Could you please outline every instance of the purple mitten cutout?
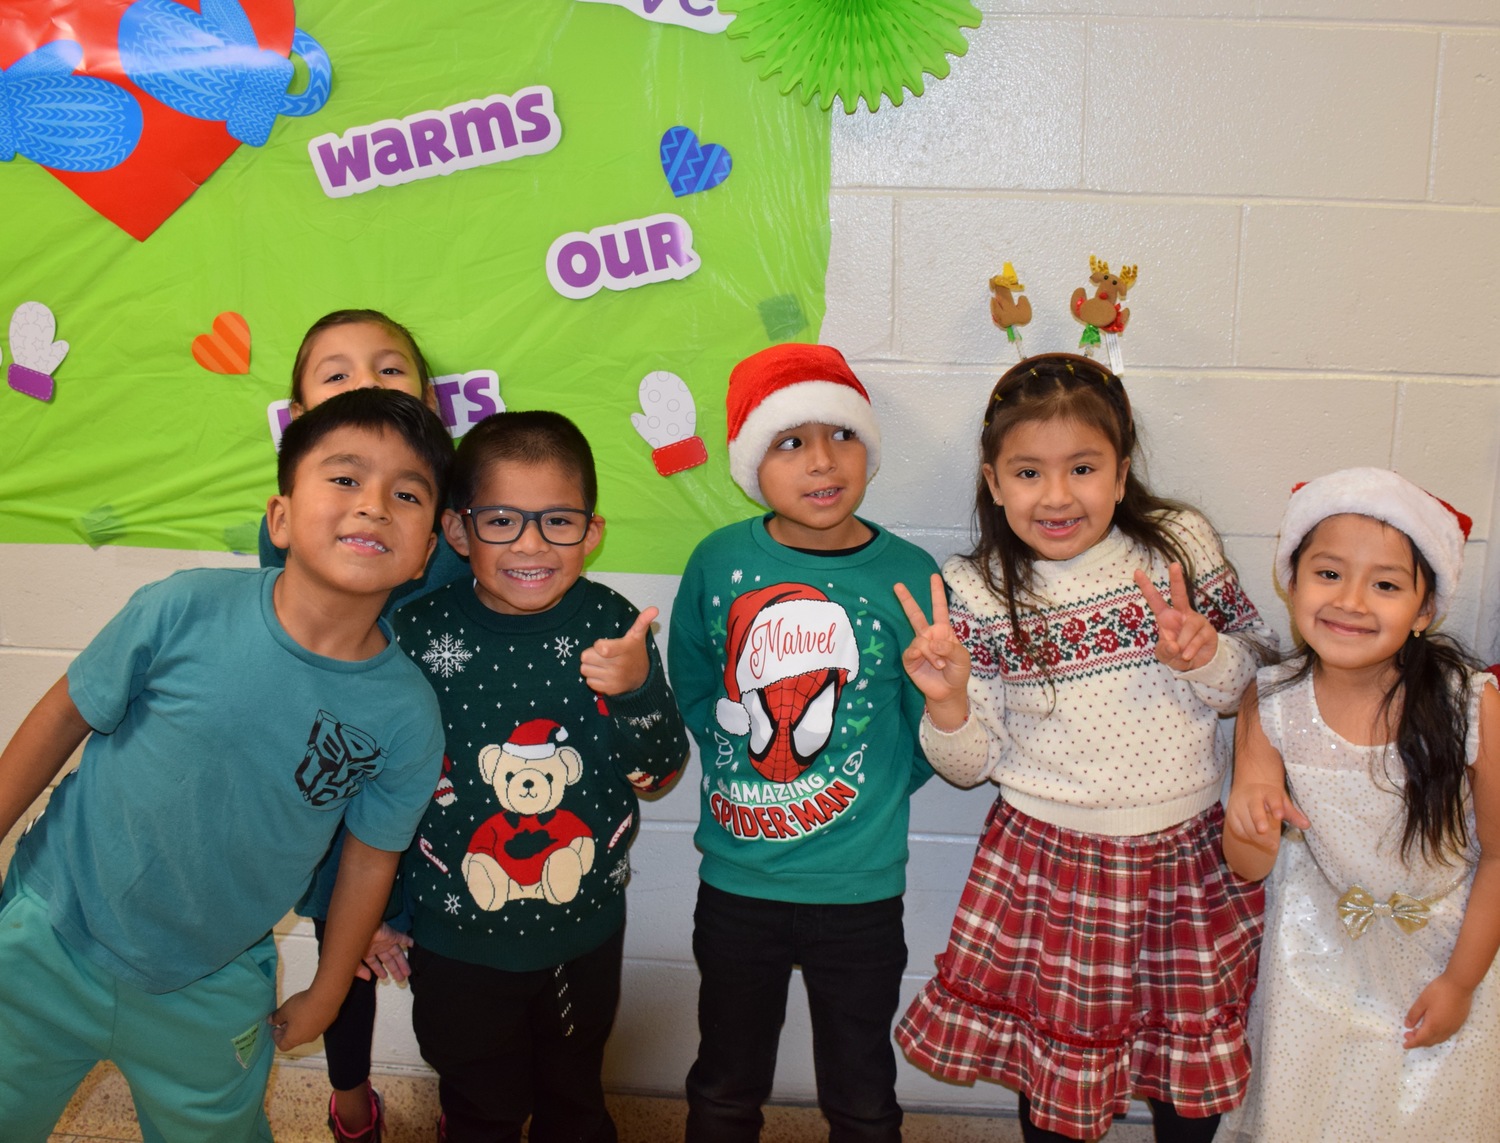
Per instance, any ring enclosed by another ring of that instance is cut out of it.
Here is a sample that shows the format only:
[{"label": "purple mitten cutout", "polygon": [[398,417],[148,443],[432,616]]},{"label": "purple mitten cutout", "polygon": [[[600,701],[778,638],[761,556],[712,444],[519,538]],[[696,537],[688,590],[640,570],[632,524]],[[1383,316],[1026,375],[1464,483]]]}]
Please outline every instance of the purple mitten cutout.
[{"label": "purple mitten cutout", "polygon": [[8,368],[7,380],[9,385],[13,390],[41,401],[50,401],[54,392],[54,380],[52,376],[13,362]]}]

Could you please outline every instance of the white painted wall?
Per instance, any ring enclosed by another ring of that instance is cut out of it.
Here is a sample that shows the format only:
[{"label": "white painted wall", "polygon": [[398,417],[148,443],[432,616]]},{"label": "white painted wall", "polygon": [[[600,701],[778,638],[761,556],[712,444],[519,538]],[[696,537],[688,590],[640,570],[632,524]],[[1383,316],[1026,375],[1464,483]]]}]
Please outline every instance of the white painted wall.
[{"label": "white painted wall", "polygon": [[[1219,527],[1253,597],[1285,638],[1288,626],[1268,573],[1275,526],[1291,483],[1348,464],[1392,465],[1475,517],[1467,569],[1448,630],[1500,660],[1500,561],[1489,553],[1500,495],[1500,310],[1489,291],[1500,261],[1500,5],[1477,0],[984,0],[985,21],[950,77],[899,108],[834,117],[833,253],[823,340],[844,348],[871,389],[886,432],[885,463],[864,510],[942,556],[966,546],[979,410],[1010,348],[988,320],[986,278],[1012,260],[1037,310],[1025,340],[1032,352],[1077,344],[1065,299],[1086,280],[1088,254],[1141,265],[1125,346],[1127,382],[1144,432],[1146,470],[1155,489],[1199,503]],[[690,841],[698,807],[690,782],[649,807],[634,859],[625,997],[607,1068],[616,1089],[677,1091],[694,1052],[695,975],[688,945],[697,860]],[[235,564],[235,557],[120,549],[0,546],[0,735],[6,736],[73,655],[137,586],[188,564]],[[907,907],[911,994],[940,952],[989,797],[932,783],[916,797]],[[776,1093],[792,1100],[811,1095],[810,1037],[804,1005],[793,1000]],[[1011,1106],[1006,1092],[943,1086],[903,1063],[899,1089],[908,1105]],[[384,989],[377,1053],[384,1068],[420,1066],[401,990]],[[638,603],[668,607],[675,584],[669,577],[602,576]],[[288,989],[311,974],[311,930],[289,923],[283,945]]]}]

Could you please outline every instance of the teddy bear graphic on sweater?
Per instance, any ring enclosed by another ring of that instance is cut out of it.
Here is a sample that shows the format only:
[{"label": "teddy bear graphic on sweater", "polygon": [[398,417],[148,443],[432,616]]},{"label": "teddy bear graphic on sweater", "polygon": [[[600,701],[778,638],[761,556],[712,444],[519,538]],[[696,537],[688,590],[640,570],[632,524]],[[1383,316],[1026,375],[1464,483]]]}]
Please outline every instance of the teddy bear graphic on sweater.
[{"label": "teddy bear graphic on sweater", "polygon": [[466,884],[480,910],[497,911],[512,899],[541,899],[555,905],[571,902],[578,894],[583,876],[593,867],[596,843],[587,824],[573,812],[559,808],[568,786],[578,782],[584,766],[577,750],[564,744],[568,731],[552,720],[536,719],[520,724],[503,746],[491,744],[482,749],[477,760],[482,778],[491,786],[503,810],[482,823],[472,836],[461,869]]}]

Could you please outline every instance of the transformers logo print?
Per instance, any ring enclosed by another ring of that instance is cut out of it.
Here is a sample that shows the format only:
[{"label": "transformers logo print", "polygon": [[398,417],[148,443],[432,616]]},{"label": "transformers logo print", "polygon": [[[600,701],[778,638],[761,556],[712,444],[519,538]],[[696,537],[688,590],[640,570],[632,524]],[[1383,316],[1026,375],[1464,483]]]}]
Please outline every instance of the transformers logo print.
[{"label": "transformers logo print", "polygon": [[769,781],[784,783],[797,779],[829,744],[842,688],[859,667],[858,650],[852,626],[844,609],[815,588],[801,584],[779,584],[740,595],[729,608],[725,696],[716,706],[718,724],[733,735],[749,735],[750,764]]},{"label": "transformers logo print", "polygon": [[357,728],[343,724],[329,712],[320,710],[309,736],[307,751],[296,773],[298,787],[306,801],[315,808],[323,808],[345,801],[358,791],[364,779],[377,771],[376,763],[383,752],[373,737]]}]

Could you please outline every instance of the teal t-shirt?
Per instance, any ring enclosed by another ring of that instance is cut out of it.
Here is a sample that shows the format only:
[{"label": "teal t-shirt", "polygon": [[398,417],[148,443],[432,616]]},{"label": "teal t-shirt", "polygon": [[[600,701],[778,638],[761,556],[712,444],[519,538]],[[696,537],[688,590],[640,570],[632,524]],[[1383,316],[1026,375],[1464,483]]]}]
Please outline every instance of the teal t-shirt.
[{"label": "teal t-shirt", "polygon": [[937,565],[925,551],[871,524],[876,539],[853,552],[834,555],[801,552],[775,542],[759,517],[723,528],[707,537],[688,560],[672,612],[668,657],[672,685],[688,727],[698,742],[704,770],[696,842],[702,853],[700,877],[716,888],[745,896],[802,903],[860,903],[899,895],[904,891],[910,796],[932,773],[917,741],[923,698],[905,675],[900,656],[914,635],[892,588],[901,581],[921,600]]},{"label": "teal t-shirt", "polygon": [[443,736],[436,700],[424,679],[393,641],[372,659],[350,662],[322,657],[301,647],[282,629],[272,602],[277,570],[198,569],[141,588],[74,661],[67,672],[70,697],[92,729],[81,764],[59,784],[46,810],[19,844],[15,860],[24,881],[48,902],[51,921],[62,937],[113,976],[151,992],[172,991],[214,972],[263,937],[304,891],[341,821],[366,845],[398,852],[407,846],[441,771]]},{"label": "teal t-shirt", "polygon": [[[421,578],[400,585],[392,591],[382,612],[383,617],[390,620],[399,608],[451,583],[472,580],[472,573],[467,559],[456,552],[439,528],[437,546]],[[345,836],[341,830],[335,838],[307,891],[295,907],[297,914],[320,919],[326,917],[336,879]],[[269,538],[267,522],[263,516],[259,532],[259,560],[263,568],[281,568],[285,566],[286,551],[275,546]],[[398,912],[399,894],[393,891],[393,901],[387,912],[388,917]]]}]

